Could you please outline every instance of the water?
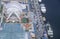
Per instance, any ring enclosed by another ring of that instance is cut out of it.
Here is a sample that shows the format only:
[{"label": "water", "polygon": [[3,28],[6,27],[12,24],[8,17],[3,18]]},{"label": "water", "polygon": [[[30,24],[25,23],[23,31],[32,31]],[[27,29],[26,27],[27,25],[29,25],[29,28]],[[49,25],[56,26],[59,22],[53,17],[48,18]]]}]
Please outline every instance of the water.
[{"label": "water", "polygon": [[49,21],[52,26],[51,27],[53,28],[54,34],[54,38],[52,39],[60,39],[60,30],[59,32],[60,28],[60,0],[44,0],[42,1],[46,4],[47,12],[45,15],[46,15],[47,21]]}]

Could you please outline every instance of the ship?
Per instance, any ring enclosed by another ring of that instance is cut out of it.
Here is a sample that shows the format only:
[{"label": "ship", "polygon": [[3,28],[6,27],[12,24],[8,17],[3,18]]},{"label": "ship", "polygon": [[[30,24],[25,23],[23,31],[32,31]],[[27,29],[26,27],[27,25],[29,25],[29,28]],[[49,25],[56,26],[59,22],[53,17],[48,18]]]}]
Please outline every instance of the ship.
[{"label": "ship", "polygon": [[[49,27],[50,30],[49,30],[46,28],[44,28],[48,26],[44,23],[46,20],[46,18],[42,16],[42,12],[44,15],[46,13],[46,9],[45,4],[42,3],[42,0],[1,0],[0,14],[0,39],[48,39],[48,35],[52,37],[50,33],[49,35],[49,31],[52,29]],[[39,3],[40,3],[40,4],[39,5]],[[52,31],[52,33],[53,33],[53,32]]]}]

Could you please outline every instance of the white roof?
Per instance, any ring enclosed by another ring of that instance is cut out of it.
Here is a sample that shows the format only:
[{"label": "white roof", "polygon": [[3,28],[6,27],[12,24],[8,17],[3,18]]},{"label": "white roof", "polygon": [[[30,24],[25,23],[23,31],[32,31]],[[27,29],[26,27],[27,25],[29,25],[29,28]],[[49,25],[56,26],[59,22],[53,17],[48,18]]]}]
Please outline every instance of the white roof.
[{"label": "white roof", "polygon": [[5,5],[7,9],[10,8],[15,8],[20,10],[21,13],[23,11],[21,10],[26,8],[26,5],[24,4],[20,4],[19,2],[13,1]]},{"label": "white roof", "polygon": [[12,1],[9,3],[5,4],[6,9],[7,7],[7,12],[9,15],[7,19],[11,18],[10,17],[13,13],[19,18],[20,18],[19,15],[20,14],[22,13],[19,13],[23,11],[21,10],[26,8],[26,5],[24,4],[20,4],[20,3],[16,1]]}]

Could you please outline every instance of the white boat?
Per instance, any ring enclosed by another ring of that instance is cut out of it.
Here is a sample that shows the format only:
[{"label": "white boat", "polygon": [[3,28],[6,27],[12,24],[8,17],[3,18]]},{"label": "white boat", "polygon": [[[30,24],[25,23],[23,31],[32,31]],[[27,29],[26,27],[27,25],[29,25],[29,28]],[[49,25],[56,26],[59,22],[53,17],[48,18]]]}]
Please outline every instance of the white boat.
[{"label": "white boat", "polygon": [[40,4],[41,9],[42,13],[46,13],[46,8],[44,4]]},{"label": "white boat", "polygon": [[53,31],[50,24],[48,22],[46,26],[47,26],[47,28],[48,36],[52,38],[53,36]]}]

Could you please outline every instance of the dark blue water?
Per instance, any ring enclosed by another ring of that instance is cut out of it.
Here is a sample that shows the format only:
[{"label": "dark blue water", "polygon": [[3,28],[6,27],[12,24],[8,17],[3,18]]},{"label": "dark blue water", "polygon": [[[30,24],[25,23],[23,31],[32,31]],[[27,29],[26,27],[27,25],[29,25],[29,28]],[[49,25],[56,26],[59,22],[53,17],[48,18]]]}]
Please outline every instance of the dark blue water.
[{"label": "dark blue water", "polygon": [[52,26],[51,27],[53,28],[54,34],[54,38],[52,39],[60,39],[60,0],[43,0],[43,3],[47,4],[46,5],[47,11],[46,15],[47,21],[49,21]]}]

